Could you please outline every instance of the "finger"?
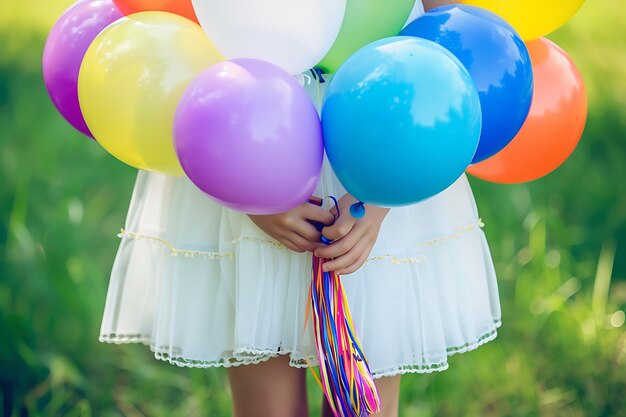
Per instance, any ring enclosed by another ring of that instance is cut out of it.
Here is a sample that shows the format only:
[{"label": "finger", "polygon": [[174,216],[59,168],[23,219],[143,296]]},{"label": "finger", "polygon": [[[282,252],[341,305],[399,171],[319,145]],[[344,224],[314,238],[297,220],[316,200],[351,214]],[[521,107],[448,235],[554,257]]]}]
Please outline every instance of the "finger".
[{"label": "finger", "polygon": [[333,206],[330,210],[330,212],[333,216],[335,220],[337,219],[338,215],[337,207],[335,206]]},{"label": "finger", "polygon": [[292,232],[285,237],[291,242],[299,249],[303,252],[312,252],[324,245],[320,242],[313,242],[306,239],[295,232]]},{"label": "finger", "polygon": [[327,210],[319,206],[313,205],[315,204],[304,204],[302,212],[303,217],[309,220],[316,221],[322,223],[326,225],[331,225],[335,221],[335,217]]},{"label": "finger", "polygon": [[349,251],[343,255],[325,263],[323,267],[325,271],[340,271],[345,269],[353,264],[358,261],[362,256],[365,252],[369,256],[369,250],[370,240],[361,240]]},{"label": "finger", "polygon": [[353,228],[351,232],[347,235],[340,239],[335,241],[329,245],[318,249],[315,251],[315,255],[322,258],[331,259],[339,257],[349,252],[359,241],[363,235]]},{"label": "finger", "polygon": [[363,266],[368,259],[372,248],[374,244],[370,244],[366,251],[363,252],[360,258],[351,265],[343,269],[337,271],[337,275],[346,275],[351,274],[355,272]]},{"label": "finger", "polygon": [[301,249],[295,244],[288,239],[284,237],[283,237],[279,239],[279,242],[288,249],[294,252],[299,253],[303,253],[306,251]]},{"label": "finger", "polygon": [[291,230],[301,236],[307,240],[311,242],[321,242],[321,233],[308,221],[304,219],[300,219],[300,220],[296,222],[291,226]]},{"label": "finger", "polygon": [[351,215],[347,214],[343,214],[338,218],[332,226],[325,227],[322,231],[323,236],[333,241],[338,240],[349,234],[355,225],[356,221]]}]

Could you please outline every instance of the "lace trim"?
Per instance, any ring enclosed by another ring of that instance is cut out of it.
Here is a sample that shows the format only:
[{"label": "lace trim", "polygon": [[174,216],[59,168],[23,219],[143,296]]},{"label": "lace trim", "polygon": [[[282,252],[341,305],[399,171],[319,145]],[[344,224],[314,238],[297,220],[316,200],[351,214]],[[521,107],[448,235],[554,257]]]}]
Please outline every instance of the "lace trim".
[{"label": "lace trim", "polygon": [[289,250],[289,249],[276,240],[266,239],[248,236],[244,236],[242,237],[236,238],[232,240],[232,243],[235,244],[242,242],[251,242],[263,244],[270,245],[282,250]]},{"label": "lace trim", "polygon": [[456,232],[455,234],[442,237],[418,244],[416,247],[421,247],[430,246],[444,242],[449,240],[458,239],[462,237],[462,233],[470,232],[478,228],[484,228],[485,224],[480,217],[477,222],[463,226],[455,228],[454,231]]},{"label": "lace trim", "polygon": [[[138,240],[145,240],[159,243],[167,247],[170,251],[172,256],[178,256],[191,257],[200,256],[208,259],[215,260],[227,259],[234,260],[234,253],[230,252],[212,252],[188,250],[177,249],[174,245],[167,240],[152,236],[144,235],[122,229],[117,236],[120,238],[128,238]],[[455,234],[442,237],[418,244],[416,248],[435,245],[450,240],[462,238],[462,233],[470,232],[476,229],[486,227],[481,218],[477,222],[463,226],[454,229]],[[426,259],[424,256],[415,257],[399,258],[394,255],[388,254],[384,254],[368,258],[364,264],[377,261],[389,261],[393,264],[399,265],[404,264],[419,263]],[[266,239],[248,236],[243,236],[230,241],[234,244],[245,242],[250,242],[269,245],[282,250],[290,250],[282,244],[272,239]]]},{"label": "lace trim", "polygon": [[[441,372],[447,370],[449,366],[447,360],[445,360],[437,364],[421,365],[412,365],[414,364],[401,365],[383,370],[374,371],[374,378],[378,378],[389,377],[411,373],[428,374],[436,372]],[[466,353],[472,351],[497,338],[497,329],[501,324],[501,320],[495,320],[493,328],[482,335],[473,342],[469,342],[461,346],[448,348],[446,349],[448,357],[458,354]]]},{"label": "lace trim", "polygon": [[415,263],[419,263],[425,260],[426,258],[425,256],[413,257],[401,258],[388,254],[372,257],[366,260],[366,262],[362,265],[364,266],[374,261],[382,261],[387,260],[396,265]]},{"label": "lace trim", "polygon": [[104,343],[121,345],[126,344],[141,343],[149,347],[156,359],[161,360],[180,367],[195,368],[200,368],[223,367],[227,368],[248,365],[252,365],[261,363],[282,355],[290,355],[290,361],[289,366],[297,368],[305,368],[311,365],[317,366],[317,358],[313,356],[304,357],[294,350],[286,350],[247,348],[239,348],[229,355],[225,355],[217,360],[210,361],[185,358],[179,352],[181,348],[175,348],[164,345],[158,348],[152,343],[150,335],[134,334],[128,335],[112,333],[99,336],[99,341]]},{"label": "lace trim", "polygon": [[150,335],[134,334],[120,334],[112,333],[105,335],[100,335],[99,341],[106,343],[119,344],[138,343],[142,343],[147,344],[150,340]]},{"label": "lace trim", "polygon": [[[149,346],[156,359],[161,360],[180,367],[194,368],[229,367],[258,364],[282,355],[290,355],[290,366],[298,368],[306,368],[310,366],[317,366],[318,362],[316,357],[312,356],[305,357],[294,350],[287,350],[244,348],[239,348],[231,354],[212,361],[191,359],[183,357],[179,352],[181,348],[173,348],[165,345],[157,348],[151,341],[151,336],[139,334],[124,335],[112,333],[107,335],[101,335],[99,341],[106,343],[119,344],[140,343]],[[425,374],[444,371],[449,367],[447,360],[436,363],[429,363],[423,355],[420,359],[414,359],[421,364],[404,364],[380,370],[373,370],[372,374],[375,379],[412,373]],[[459,346],[446,348],[447,356],[469,352],[497,338],[497,329],[501,324],[501,320],[494,320],[493,326],[476,339]]]},{"label": "lace trim", "polygon": [[212,252],[188,250],[182,250],[177,248],[167,240],[156,237],[144,235],[122,229],[117,236],[120,238],[130,238],[136,240],[145,240],[157,242],[167,247],[170,251],[172,256],[177,256],[181,255],[185,257],[192,257],[199,256],[214,260],[219,260],[227,258],[233,260],[234,260],[234,253],[230,252]]},{"label": "lace trim", "polygon": [[317,359],[313,357],[305,358],[298,355],[298,352],[289,350],[283,351],[256,349],[240,349],[234,352],[232,356],[226,356],[215,361],[193,360],[185,358],[179,355],[173,355],[161,349],[157,349],[152,345],[149,347],[154,354],[156,359],[162,360],[174,365],[181,367],[196,368],[222,367],[226,368],[235,367],[246,365],[253,365],[265,362],[273,358],[281,356],[289,355],[290,359],[289,366],[296,368],[307,368],[309,363],[317,365]]},{"label": "lace trim", "polygon": [[[452,229],[456,232],[455,234],[442,237],[421,243],[415,246],[415,248],[420,248],[430,246],[454,239],[458,239],[462,238],[462,233],[470,232],[478,228],[483,228],[485,225],[480,217],[477,222]],[[392,263],[397,265],[415,263],[419,263],[425,260],[427,258],[422,255],[418,257],[400,258],[390,254],[381,255],[369,258],[364,264],[364,266],[373,261],[389,260]]]}]

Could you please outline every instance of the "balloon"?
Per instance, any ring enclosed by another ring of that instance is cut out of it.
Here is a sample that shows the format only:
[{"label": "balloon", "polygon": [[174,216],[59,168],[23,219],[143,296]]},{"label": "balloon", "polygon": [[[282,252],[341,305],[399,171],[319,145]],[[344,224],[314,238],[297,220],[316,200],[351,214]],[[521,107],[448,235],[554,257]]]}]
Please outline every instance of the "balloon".
[{"label": "balloon", "polygon": [[195,77],[211,65],[223,59],[197,24],[174,14],[162,12],[143,12],[123,18],[110,26],[96,38],[86,53],[79,75],[79,92],[80,104],[87,124],[101,145],[111,154],[127,164],[137,168],[175,175],[183,174],[175,153],[172,141],[172,125],[176,107],[185,89]]},{"label": "balloon", "polygon": [[386,4],[378,0],[348,0],[344,19],[338,36],[331,49],[321,62],[317,66],[327,73],[334,73],[345,60],[360,48],[371,42],[384,38],[397,35],[402,28],[415,4],[415,0],[395,0]]},{"label": "balloon", "polygon": [[191,3],[191,0],[114,0],[115,3],[120,10],[126,15],[132,14],[145,11],[164,11],[180,15],[197,23],[198,21]]},{"label": "balloon", "polygon": [[319,0],[313,2],[309,0],[192,0],[196,13],[203,28],[221,52],[228,58],[254,58],[266,60],[280,66],[291,74],[298,74],[315,66],[331,48],[340,30],[346,9],[346,0]]},{"label": "balloon", "polygon": [[481,101],[483,120],[483,128],[478,149],[472,162],[477,163],[495,154],[507,145],[519,131],[528,114],[532,98],[533,80],[531,60],[526,47],[513,28],[500,18],[492,13],[476,7],[457,5],[439,7],[419,17],[403,30],[400,34],[420,37],[434,41],[451,51],[468,69],[476,85]]},{"label": "balloon", "polygon": [[448,187],[461,176],[471,161],[477,148],[481,127],[481,114],[479,97],[469,73],[451,53],[433,42],[412,37],[395,37],[381,40],[366,46],[350,57],[330,81],[325,97],[322,112],[322,121],[326,151],[335,173],[348,192],[363,202],[387,207],[413,204],[435,195]]},{"label": "balloon", "polygon": [[532,40],[548,34],[561,27],[573,17],[584,2],[584,0],[461,0],[461,3],[482,7],[496,13],[512,24],[524,40]]},{"label": "balloon", "polygon": [[86,124],[81,111],[78,98],[78,78],[80,66],[86,51],[91,43],[101,31],[113,22],[122,17],[121,12],[116,8],[111,0],[84,0],[76,3],[67,10],[57,21],[48,36],[43,55],[43,77],[48,92],[55,106],[65,119],[78,130],[89,137],[93,137]]},{"label": "balloon", "polygon": [[499,153],[487,160],[471,167],[468,172],[475,176],[489,181],[501,183],[519,183],[535,180],[553,171],[565,161],[576,147],[583,133],[587,114],[587,99],[584,84],[580,74],[574,63],[562,49],[547,39],[539,39],[528,43],[528,48],[532,59],[535,76],[535,92],[529,116],[521,130],[514,140]]},{"label": "balloon", "polygon": [[176,151],[187,176],[203,191],[223,205],[248,214],[274,214],[288,211],[308,200],[319,182],[323,158],[323,142],[319,116],[313,103],[295,78],[271,63],[254,59],[237,59],[215,65],[203,73],[189,86],[181,100],[176,113],[174,131]]}]

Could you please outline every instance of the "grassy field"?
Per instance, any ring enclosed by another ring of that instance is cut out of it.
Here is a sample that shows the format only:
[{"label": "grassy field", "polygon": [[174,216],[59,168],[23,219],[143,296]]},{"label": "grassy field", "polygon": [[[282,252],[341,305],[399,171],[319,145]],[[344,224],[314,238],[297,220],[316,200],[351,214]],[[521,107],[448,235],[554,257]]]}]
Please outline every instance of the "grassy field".
[{"label": "grassy field", "polygon": [[[115,234],[122,225],[136,172],[110,157],[94,143],[78,134],[57,115],[44,90],[40,71],[42,47],[47,32],[70,0],[2,0],[0,7],[0,343],[0,406],[5,416],[227,416],[231,412],[224,371],[181,369],[156,361],[144,346],[103,346],[97,340],[110,268],[118,242]],[[453,357],[449,371],[439,374],[403,378],[401,416],[490,416],[626,416],[626,206],[626,8],[617,0],[590,0],[568,26],[551,36],[577,61],[589,89],[590,113],[584,140],[569,161],[552,175],[529,185],[505,186],[471,180],[499,274],[504,324],[497,340],[472,353]],[[317,388],[310,383],[315,404],[321,398]]]}]

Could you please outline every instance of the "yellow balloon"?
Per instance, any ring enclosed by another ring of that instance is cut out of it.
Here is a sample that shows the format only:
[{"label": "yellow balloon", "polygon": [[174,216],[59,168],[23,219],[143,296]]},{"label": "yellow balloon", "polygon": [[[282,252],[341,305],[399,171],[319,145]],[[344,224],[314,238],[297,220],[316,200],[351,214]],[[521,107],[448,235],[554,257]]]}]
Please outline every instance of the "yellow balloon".
[{"label": "yellow balloon", "polygon": [[134,167],[174,175],[184,175],[175,152],[172,137],[172,126],[177,105],[185,89],[194,78],[208,67],[224,59],[206,36],[199,25],[177,15],[163,12],[143,12],[120,19],[105,29],[90,46],[82,63],[78,82],[80,106],[88,126],[96,139],[108,152],[125,163]]},{"label": "yellow balloon", "polygon": [[457,2],[460,3],[481,7],[489,10],[499,15],[509,22],[518,32],[523,39],[527,41],[533,40],[546,35],[554,31],[562,26],[572,18],[585,1],[583,0],[462,0]]}]

